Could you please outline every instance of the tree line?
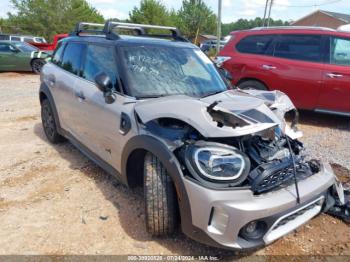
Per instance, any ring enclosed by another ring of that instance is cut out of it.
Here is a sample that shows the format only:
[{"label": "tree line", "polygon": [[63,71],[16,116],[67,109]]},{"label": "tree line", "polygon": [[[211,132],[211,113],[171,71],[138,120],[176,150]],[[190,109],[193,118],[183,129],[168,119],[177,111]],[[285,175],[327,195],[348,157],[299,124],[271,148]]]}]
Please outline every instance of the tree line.
[{"label": "tree line", "polygon": [[[0,18],[0,32],[7,33],[13,33],[43,36],[48,40],[52,40],[53,36],[58,33],[66,33],[72,31],[77,22],[84,21],[99,23],[103,23],[105,20],[102,14],[85,0],[10,0],[15,11],[8,13],[8,19]],[[183,0],[181,8],[177,10],[167,8],[161,0],[141,0],[139,6],[135,6],[129,13],[129,18],[123,21],[127,22],[162,25],[175,26],[189,39],[195,43],[199,34],[216,34],[217,23],[217,19],[216,15],[210,7],[205,4],[203,0]],[[262,25],[262,18],[249,19],[240,19],[235,22],[222,24],[222,34],[226,35],[231,31],[251,28]],[[287,25],[288,23],[284,21],[270,19],[270,25]],[[117,17],[112,20],[120,21]]]}]

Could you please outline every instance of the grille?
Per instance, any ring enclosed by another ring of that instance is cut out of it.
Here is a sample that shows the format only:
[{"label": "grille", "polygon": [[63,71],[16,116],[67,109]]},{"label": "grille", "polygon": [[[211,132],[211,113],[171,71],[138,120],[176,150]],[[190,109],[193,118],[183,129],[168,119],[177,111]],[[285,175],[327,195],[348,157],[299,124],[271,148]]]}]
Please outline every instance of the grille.
[{"label": "grille", "polygon": [[[281,186],[287,186],[294,182],[294,169],[292,163],[279,163],[281,164],[276,164],[261,166],[253,171],[250,176],[252,183],[252,190],[258,194],[263,193],[269,191],[273,189],[277,189]],[[297,179],[300,180],[304,179],[312,174],[309,166],[305,164],[298,163],[296,167]]]},{"label": "grille", "polygon": [[275,230],[284,225],[285,225],[290,222],[294,220],[298,217],[303,215],[307,211],[312,209],[319,205],[320,205],[320,201],[317,202],[307,206],[304,208],[286,217],[280,221],[276,224],[275,225],[272,230]]}]

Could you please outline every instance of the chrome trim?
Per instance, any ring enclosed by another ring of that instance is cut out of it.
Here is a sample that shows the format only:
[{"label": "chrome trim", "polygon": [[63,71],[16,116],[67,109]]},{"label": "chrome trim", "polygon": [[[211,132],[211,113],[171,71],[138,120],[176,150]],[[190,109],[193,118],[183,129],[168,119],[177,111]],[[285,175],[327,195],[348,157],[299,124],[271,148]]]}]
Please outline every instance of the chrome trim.
[{"label": "chrome trim", "polygon": [[317,108],[313,111],[321,113],[330,114],[342,116],[345,116],[350,117],[350,112],[332,111],[334,110],[320,109]]},{"label": "chrome trim", "polygon": [[[266,245],[289,233],[300,226],[308,221],[315,216],[320,213],[322,208],[322,204],[324,200],[324,196],[321,196],[315,200],[291,212],[286,214],[275,221],[275,222],[270,228],[265,235],[263,239]],[[279,222],[288,217],[318,202],[319,202],[321,203],[317,205],[313,208],[309,210],[308,210],[303,214],[299,216],[287,223],[278,227],[278,228],[274,230],[274,228]]]}]

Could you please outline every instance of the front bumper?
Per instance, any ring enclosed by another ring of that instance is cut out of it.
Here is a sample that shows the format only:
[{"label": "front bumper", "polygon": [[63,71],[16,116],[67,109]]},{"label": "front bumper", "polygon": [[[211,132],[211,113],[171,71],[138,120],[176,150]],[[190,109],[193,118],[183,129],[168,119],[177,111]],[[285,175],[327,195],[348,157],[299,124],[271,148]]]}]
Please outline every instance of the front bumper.
[{"label": "front bumper", "polygon": [[[268,244],[292,231],[312,218],[321,212],[328,190],[335,182],[335,176],[329,164],[323,164],[320,172],[299,182],[300,204],[297,205],[295,185],[293,184],[287,187],[274,191],[259,195],[253,195],[252,191],[248,189],[222,190],[218,190],[206,188],[188,179],[184,181],[190,204],[192,220],[192,225],[202,231],[218,246],[231,249],[249,249],[254,248]],[[251,221],[264,221],[267,227],[263,236],[259,239],[249,240],[245,239],[240,236],[240,230]],[[194,234],[189,234],[193,238],[195,238]]]}]

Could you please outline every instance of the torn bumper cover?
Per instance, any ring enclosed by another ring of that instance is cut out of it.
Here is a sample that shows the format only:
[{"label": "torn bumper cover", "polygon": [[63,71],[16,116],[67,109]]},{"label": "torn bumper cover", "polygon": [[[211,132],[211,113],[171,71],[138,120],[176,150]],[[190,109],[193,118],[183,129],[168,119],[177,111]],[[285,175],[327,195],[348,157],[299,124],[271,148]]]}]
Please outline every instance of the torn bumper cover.
[{"label": "torn bumper cover", "polygon": [[275,191],[264,194],[254,195],[250,189],[224,190],[220,191],[206,188],[192,181],[185,179],[185,186],[188,193],[191,207],[192,222],[194,226],[201,229],[211,238],[222,247],[232,249],[249,249],[254,248],[268,244],[290,232],[311,219],[322,211],[326,204],[329,193],[335,182],[335,177],[331,168],[327,163],[321,167],[320,172],[304,180],[299,182],[299,189],[301,203],[297,205],[296,198],[296,193],[294,185]]}]

